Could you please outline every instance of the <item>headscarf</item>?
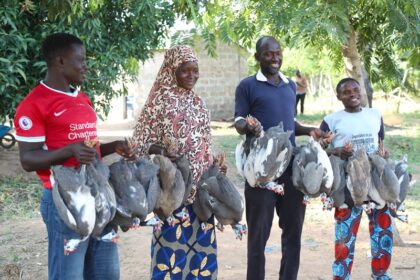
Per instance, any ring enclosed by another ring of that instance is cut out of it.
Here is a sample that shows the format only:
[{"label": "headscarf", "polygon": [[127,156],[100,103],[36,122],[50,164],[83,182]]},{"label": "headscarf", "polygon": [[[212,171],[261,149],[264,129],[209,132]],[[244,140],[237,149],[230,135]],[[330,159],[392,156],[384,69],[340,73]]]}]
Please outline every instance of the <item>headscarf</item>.
[{"label": "headscarf", "polygon": [[202,174],[209,166],[212,162],[211,149],[211,143],[210,120],[209,112],[201,98],[195,94],[193,90],[189,90],[179,87],[177,84],[175,72],[180,65],[186,62],[198,62],[193,50],[188,46],[175,46],[167,51],[162,65],[137,122],[134,133],[134,141],[139,147],[138,151],[139,155],[146,155],[151,145],[154,144],[165,146],[166,140],[170,140],[177,147],[176,150],[179,155],[186,155],[189,161],[193,177],[193,188],[187,201],[192,202],[194,198],[196,190],[196,186]]}]

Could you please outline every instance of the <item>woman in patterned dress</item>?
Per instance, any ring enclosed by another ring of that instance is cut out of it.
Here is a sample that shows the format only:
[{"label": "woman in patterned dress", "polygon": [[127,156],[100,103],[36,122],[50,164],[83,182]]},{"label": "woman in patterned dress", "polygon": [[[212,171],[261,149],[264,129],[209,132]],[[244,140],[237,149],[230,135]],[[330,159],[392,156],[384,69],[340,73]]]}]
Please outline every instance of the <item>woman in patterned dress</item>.
[{"label": "woman in patterned dress", "polygon": [[[151,250],[152,261],[151,266],[151,279],[217,279],[217,252],[214,217],[209,218],[207,232],[203,231],[192,207],[196,191],[196,186],[202,174],[212,164],[210,122],[209,112],[201,98],[194,93],[193,88],[199,76],[198,67],[198,61],[191,47],[187,46],[176,46],[166,52],[163,63],[136,125],[134,135],[135,142],[139,147],[139,155],[156,154],[162,154],[173,160],[182,155],[186,155],[189,161],[193,176],[193,187],[186,204],[174,211],[175,225],[171,226],[166,221],[159,232],[154,232],[152,241]],[[175,215],[185,207],[188,211],[190,220],[183,221]],[[175,151],[168,151],[165,146],[167,138],[177,147]]]}]

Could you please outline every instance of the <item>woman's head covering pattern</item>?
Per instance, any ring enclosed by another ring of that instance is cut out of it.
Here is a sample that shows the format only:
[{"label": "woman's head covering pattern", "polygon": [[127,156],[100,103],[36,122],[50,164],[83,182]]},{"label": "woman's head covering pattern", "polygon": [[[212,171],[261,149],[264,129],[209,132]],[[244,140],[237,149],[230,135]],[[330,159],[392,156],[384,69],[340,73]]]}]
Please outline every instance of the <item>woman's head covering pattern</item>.
[{"label": "woman's head covering pattern", "polygon": [[143,155],[147,154],[149,149],[152,144],[166,146],[168,141],[174,145],[179,155],[186,155],[189,161],[193,176],[194,185],[188,200],[192,203],[196,190],[196,185],[202,174],[209,166],[212,162],[211,149],[210,118],[209,113],[203,101],[199,96],[195,95],[194,91],[185,89],[178,86],[175,73],[178,67],[184,63],[189,62],[198,62],[193,50],[188,46],[175,46],[166,52],[163,63],[158,73],[157,77],[146,102],[142,110],[135,128],[134,137],[135,143],[139,146],[138,151],[139,155]]}]

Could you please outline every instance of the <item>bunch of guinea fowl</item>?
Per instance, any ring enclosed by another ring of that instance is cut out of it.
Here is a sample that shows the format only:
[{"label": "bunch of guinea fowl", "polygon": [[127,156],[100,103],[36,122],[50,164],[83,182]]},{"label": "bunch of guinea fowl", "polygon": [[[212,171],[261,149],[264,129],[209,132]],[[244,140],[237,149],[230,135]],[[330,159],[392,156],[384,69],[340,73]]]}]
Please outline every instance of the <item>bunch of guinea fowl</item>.
[{"label": "bunch of guinea fowl", "polygon": [[[111,233],[101,237],[102,232],[107,224],[113,219],[116,211],[116,200],[114,192],[108,183],[109,171],[107,166],[103,164],[98,155],[96,155],[94,162],[87,165],[83,165],[77,169],[60,165],[52,167],[54,179],[54,184],[52,192],[54,202],[60,216],[67,226],[79,234],[80,238],[66,240],[64,246],[64,253],[68,254],[74,251],[80,242],[86,240],[90,235],[104,241],[114,241],[115,234]],[[98,139],[84,141],[86,145],[92,147],[98,144]]]},{"label": "bunch of guinea fowl", "polygon": [[[155,230],[160,230],[161,223],[166,222],[172,226],[181,221],[185,221],[189,219],[188,211],[183,209],[173,216],[173,212],[186,203],[192,188],[193,180],[188,159],[183,155],[173,162],[167,157],[160,155],[153,155],[150,160],[143,159],[133,162],[129,162],[122,159],[110,166],[111,175],[110,180],[117,196],[117,214],[111,223],[121,227],[123,231],[140,224],[155,226]],[[241,196],[234,185],[225,175],[220,172],[220,165],[224,164],[225,157],[219,157],[210,168],[203,174],[197,188],[197,196],[194,202],[193,206],[198,218],[202,223],[202,229],[205,233],[208,228],[207,222],[213,214],[219,222],[219,229],[223,229],[223,225],[231,225],[240,239],[246,231],[246,226],[238,224],[243,215],[244,206]],[[145,222],[147,214],[153,212],[156,216]]]},{"label": "bunch of guinea fowl", "polygon": [[321,198],[324,204],[324,208],[332,208],[332,201],[328,197],[332,191],[334,177],[333,170],[329,157],[320,144],[311,137],[308,144],[296,148],[295,153],[296,153],[292,167],[293,173],[292,177],[293,183],[297,190],[301,191],[304,195],[303,203],[308,204],[310,198],[321,196]]},{"label": "bunch of guinea fowl", "polygon": [[[280,195],[284,194],[284,190],[283,186],[275,182],[285,171],[292,157],[293,151],[293,147],[289,139],[293,131],[284,132],[282,122],[279,125],[272,127],[266,131],[263,131],[259,137],[252,137],[241,142],[237,145],[235,154],[236,160],[236,164],[239,174],[245,178],[251,187],[258,187],[268,189]],[[250,115],[246,119],[247,125],[254,126],[259,121]]]},{"label": "bunch of guinea fowl", "polygon": [[[407,216],[398,213],[398,211],[404,211],[404,203],[410,184],[410,177],[407,167],[407,159],[405,155],[400,161],[395,161],[389,158],[381,147],[377,153],[368,155],[363,146],[355,151],[347,161],[343,160],[336,156],[329,156],[334,176],[333,183],[329,196],[333,199],[334,206],[340,208],[347,208],[348,206],[345,202],[345,192],[348,191],[352,199],[355,206],[362,208],[369,213],[375,208],[380,209],[387,205],[392,215],[402,221],[407,222]],[[351,143],[346,143],[345,149],[352,151],[353,147]]]},{"label": "bunch of guinea fowl", "polygon": [[225,230],[223,226],[230,225],[236,234],[237,239],[242,239],[243,234],[247,232],[246,226],[239,223],[242,219],[244,208],[244,202],[236,187],[222,171],[221,173],[221,167],[225,165],[226,155],[224,154],[220,154],[215,159],[213,163],[203,175],[202,175],[198,184],[196,198],[193,204],[193,209],[201,223],[201,228],[205,233],[209,228],[209,224],[207,223],[213,214],[218,221],[217,228],[221,231]]},{"label": "bunch of guinea fowl", "polygon": [[[127,161],[123,159],[110,165],[110,181],[112,186],[115,191],[117,203],[117,212],[115,217],[111,224],[115,226],[119,226],[123,231],[143,225],[155,226],[155,230],[159,230],[161,223],[165,221],[171,225],[175,224],[176,220],[172,213],[184,203],[191,189],[192,183],[192,176],[189,166],[189,161],[183,156],[177,159],[174,163],[167,157],[160,155],[154,155],[151,160],[144,158],[133,161]],[[182,211],[176,215],[183,221],[189,218],[186,212]],[[153,211],[157,216],[147,221],[146,216]]]}]

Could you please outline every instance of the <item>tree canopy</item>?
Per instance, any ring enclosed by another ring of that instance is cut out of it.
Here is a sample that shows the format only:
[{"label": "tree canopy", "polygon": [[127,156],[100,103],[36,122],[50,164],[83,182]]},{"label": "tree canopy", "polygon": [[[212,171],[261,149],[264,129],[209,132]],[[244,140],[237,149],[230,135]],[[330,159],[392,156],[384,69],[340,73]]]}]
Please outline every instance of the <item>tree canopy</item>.
[{"label": "tree canopy", "polygon": [[[253,48],[252,44],[262,35],[272,35],[280,39],[283,44],[289,47],[312,47],[322,52],[326,51],[329,58],[339,67],[345,66],[348,74],[356,78],[363,84],[362,74],[363,66],[367,71],[369,78],[384,90],[389,90],[401,86],[410,88],[409,79],[404,78],[404,69],[418,69],[420,58],[419,44],[420,32],[420,17],[418,0],[318,0],[314,1],[308,0],[217,0],[213,1],[196,1],[206,5],[189,6],[194,9],[199,16],[189,15],[201,29],[204,35],[210,33],[214,36],[203,36],[211,50],[211,39],[216,36],[228,43],[235,43],[247,48]],[[187,4],[192,0],[185,0]]]},{"label": "tree canopy", "polygon": [[143,61],[150,57],[153,50],[161,46],[166,34],[167,29],[174,24],[175,15],[173,11],[173,1],[167,0],[67,0],[42,0],[38,1],[22,0],[3,0],[0,15],[0,122],[7,118],[12,119],[17,105],[30,90],[46,75],[46,64],[42,61],[40,51],[41,43],[47,35],[57,32],[68,32],[80,37],[85,45],[89,70],[83,88],[94,101],[97,111],[107,114],[112,97],[124,94],[126,90],[124,86],[118,89],[113,86],[118,82],[133,78],[137,74],[139,61]]}]

